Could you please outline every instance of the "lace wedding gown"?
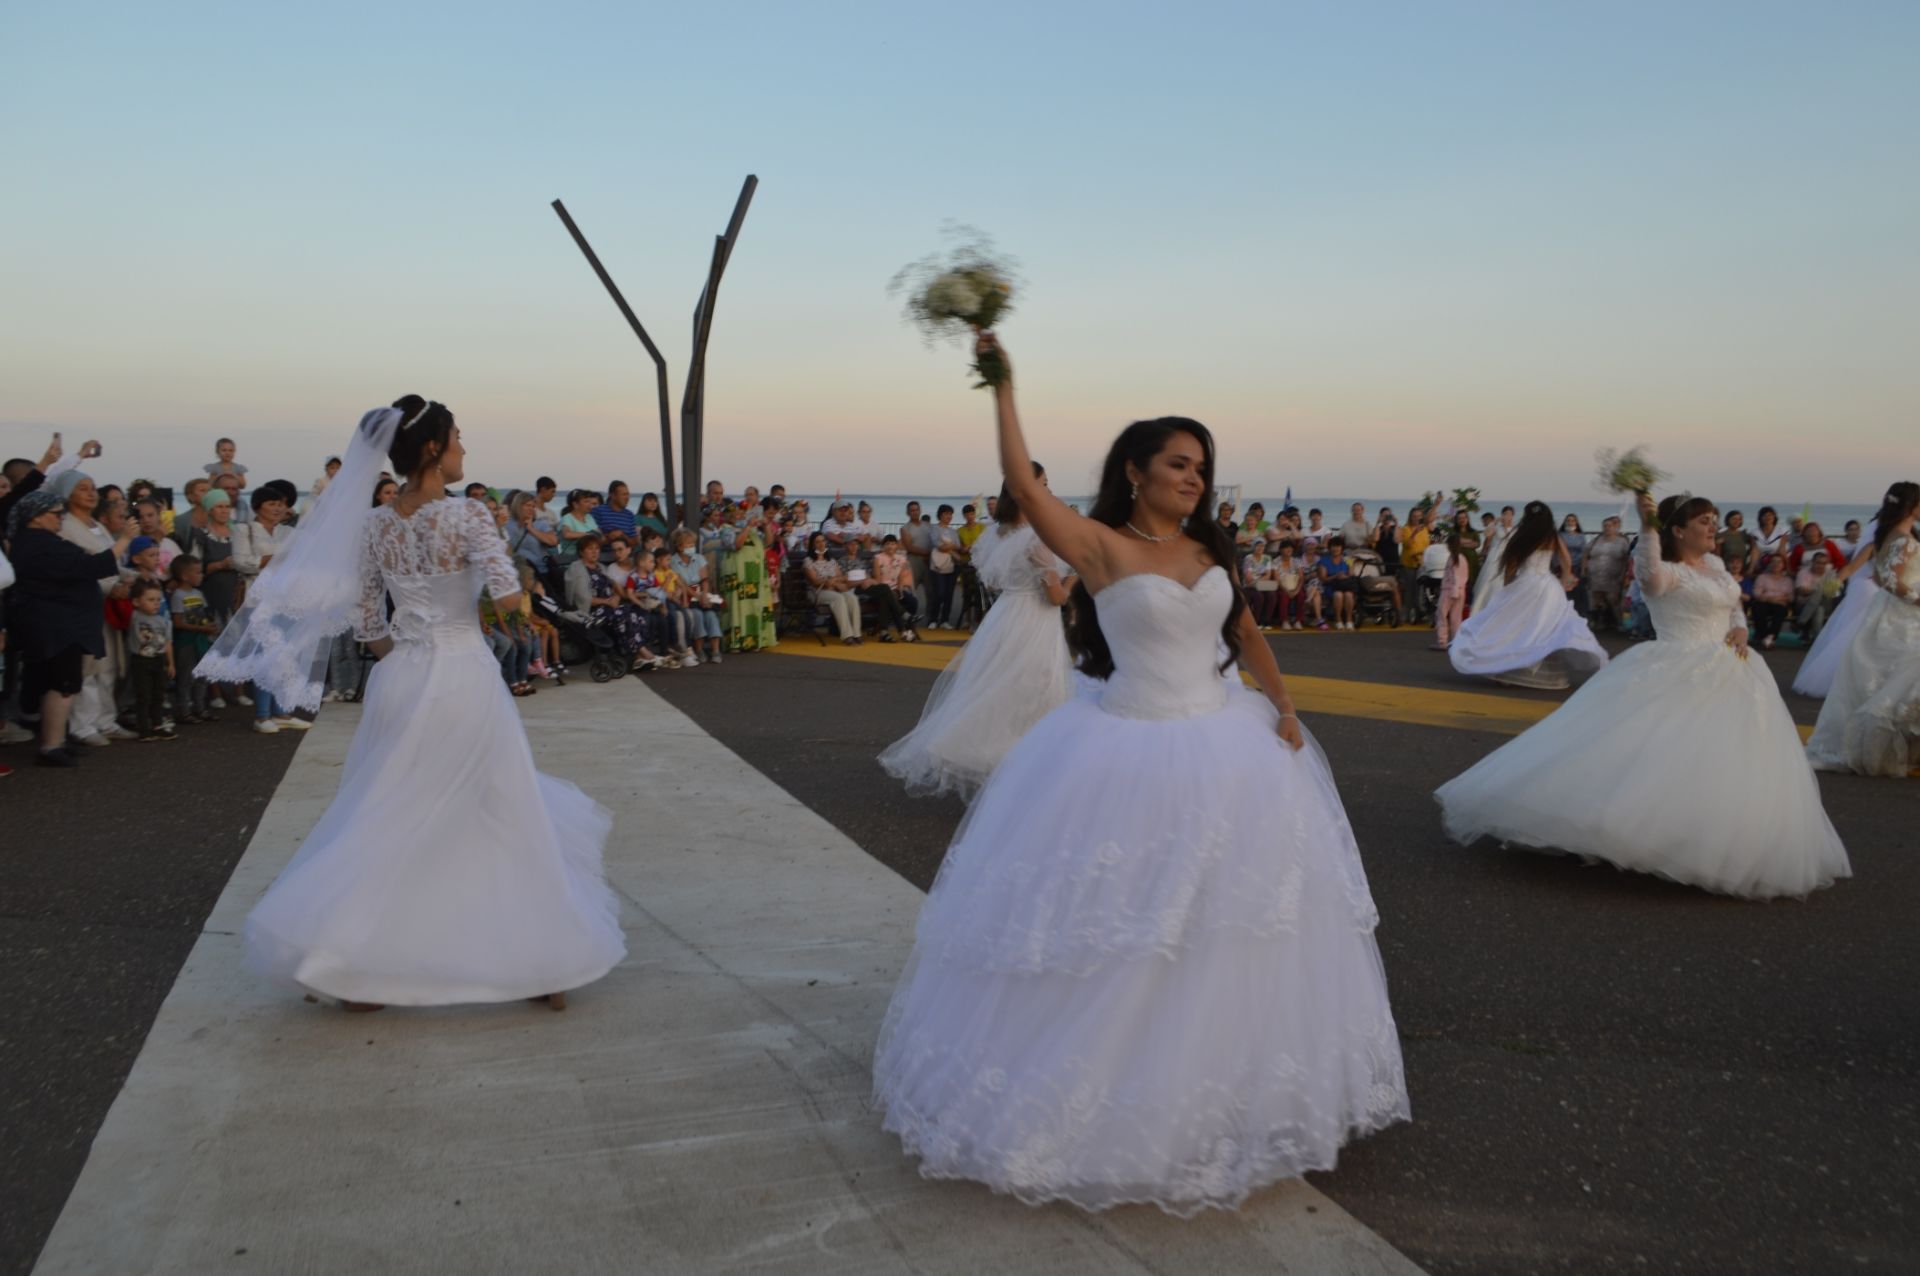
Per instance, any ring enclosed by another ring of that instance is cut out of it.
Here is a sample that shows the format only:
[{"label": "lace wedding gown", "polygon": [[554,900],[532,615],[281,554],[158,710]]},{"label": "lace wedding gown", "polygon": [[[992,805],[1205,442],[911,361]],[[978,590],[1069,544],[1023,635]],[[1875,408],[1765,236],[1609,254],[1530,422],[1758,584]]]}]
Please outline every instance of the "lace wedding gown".
[{"label": "lace wedding gown", "polygon": [[1000,594],[961,653],[944,669],[931,690],[917,727],[879,755],[881,766],[917,795],[954,791],[966,796],[977,790],[1008,750],[1038,721],[1073,694],[1073,670],[1060,610],[1047,599],[1041,577],[1044,571],[1064,572],[1066,566],[1040,542],[1031,526],[1019,526],[1003,534],[997,527],[975,541],[974,556],[982,585]]},{"label": "lace wedding gown", "polygon": [[1095,602],[1118,669],[1097,695],[1075,695],[1031,729],[993,773],[957,833],[919,919],[915,949],[896,989],[875,1052],[875,1101],[926,1177],[974,1179],[1033,1204],[1060,1199],[1092,1210],[1148,1202],[1176,1215],[1236,1206],[1257,1187],[1334,1165],[1343,1142],[1409,1116],[1399,1045],[1373,931],[1377,918],[1356,845],[1324,756],[1313,743],[1296,754],[1278,739],[1270,703],[1219,676],[1215,652],[1234,586],[1217,566],[1190,588],[1160,575],[1130,575],[1108,585]]},{"label": "lace wedding gown", "polygon": [[1856,634],[1846,651],[1807,748],[1814,766],[1822,770],[1851,771],[1866,775],[1905,777],[1920,761],[1920,542],[1908,535],[1892,538],[1874,557],[1871,570],[1879,588],[1864,612]]},{"label": "lace wedding gown", "polygon": [[1561,850],[1726,894],[1751,897],[1801,896],[1851,874],[1846,854],[1821,804],[1817,783],[1772,674],[1757,652],[1743,660],[1724,640],[1730,628],[1744,628],[1739,587],[1715,556],[1696,568],[1660,559],[1657,536],[1642,535],[1635,548],[1637,574],[1659,638],[1624,652],[1548,717],[1437,790],[1446,833],[1464,845],[1484,835],[1536,848]]},{"label": "lace wedding gown", "polygon": [[[1792,685],[1797,694],[1823,699],[1829,695],[1840,667],[1867,614],[1869,604],[1880,591],[1871,566],[1856,572],[1850,577],[1845,596],[1829,617],[1803,660]],[[1872,520],[1864,535],[1868,542],[1876,536],[1877,520]]]},{"label": "lace wedding gown", "polygon": [[370,674],[362,718],[346,758],[336,798],[246,921],[247,962],[258,973],[344,1000],[415,1006],[516,1000],[575,988],[605,975],[625,954],[617,901],[601,875],[601,852],[611,828],[611,816],[573,785],[536,772],[516,707],[477,623],[477,600],[484,585],[503,596],[521,587],[488,512],[477,500],[450,498],[423,505],[408,518],[387,507],[372,514],[362,549],[363,592],[355,630],[363,641],[390,635],[396,645]]},{"label": "lace wedding gown", "polygon": [[[1555,552],[1549,547],[1529,556],[1511,582],[1501,583],[1504,575],[1497,560],[1486,569],[1496,582],[1447,647],[1450,663],[1461,673],[1490,676],[1530,671],[1556,654],[1568,665],[1581,670],[1598,669],[1607,663],[1608,656],[1569,600],[1560,580],[1551,572]],[[1552,677],[1552,686],[1565,686],[1564,677]]]}]

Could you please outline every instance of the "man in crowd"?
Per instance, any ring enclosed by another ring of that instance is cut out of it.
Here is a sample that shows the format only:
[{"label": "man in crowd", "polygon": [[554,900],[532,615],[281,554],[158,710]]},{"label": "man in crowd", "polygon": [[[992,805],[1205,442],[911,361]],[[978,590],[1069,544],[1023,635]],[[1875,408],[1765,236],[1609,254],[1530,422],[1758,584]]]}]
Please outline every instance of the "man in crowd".
[{"label": "man in crowd", "polygon": [[637,532],[636,514],[629,509],[630,493],[628,484],[618,479],[609,484],[606,500],[591,509],[590,516],[603,534],[622,533],[632,542]]},{"label": "man in crowd", "polygon": [[932,544],[931,529],[922,522],[922,507],[920,501],[910,501],[906,508],[906,522],[899,536],[905,548],[917,598],[917,614],[930,618],[928,584]]},{"label": "man in crowd", "polygon": [[557,528],[562,512],[553,505],[558,491],[556,481],[549,476],[542,475],[536,479],[534,493],[540,516]]},{"label": "man in crowd", "polygon": [[1342,524],[1338,532],[1340,539],[1348,551],[1367,548],[1369,541],[1371,529],[1366,517],[1365,505],[1356,501],[1350,508],[1350,518]]},{"label": "man in crowd", "polygon": [[1743,511],[1734,510],[1727,513],[1725,526],[1720,536],[1719,555],[1730,567],[1737,562],[1744,570],[1750,568],[1754,547],[1752,538],[1745,528]]}]

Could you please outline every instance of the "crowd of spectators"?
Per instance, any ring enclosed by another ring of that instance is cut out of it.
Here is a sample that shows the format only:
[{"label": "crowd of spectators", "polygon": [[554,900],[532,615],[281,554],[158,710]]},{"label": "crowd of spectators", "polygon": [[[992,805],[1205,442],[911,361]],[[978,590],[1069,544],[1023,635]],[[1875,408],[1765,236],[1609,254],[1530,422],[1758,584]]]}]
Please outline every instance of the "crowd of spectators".
[{"label": "crowd of spectators", "polygon": [[[835,499],[819,514],[778,484],[733,495],[710,481],[690,522],[622,481],[564,492],[545,475],[523,489],[470,483],[463,494],[488,506],[525,585],[518,607],[499,609],[483,596],[478,621],[513,695],[536,695],[536,682],[565,683],[569,658],[597,651],[638,672],[692,669],[776,645],[783,630],[830,628],[843,643],[919,641],[921,631],[969,627],[990,604],[971,563],[977,541],[994,519],[994,498],[961,506],[908,504],[902,525],[877,523],[871,504]],[[41,765],[75,767],[88,750],[120,741],[164,742],[237,706],[260,733],[307,729],[309,722],[248,687],[208,684],[194,670],[255,579],[298,533],[299,515],[333,480],[337,457],[304,494],[285,479],[251,484],[231,438],[181,487],[181,506],[149,480],[102,484],[85,468],[102,454],[96,441],[68,455],[57,439],[38,462],[16,457],[0,473],[0,588],[6,589],[2,743],[38,739]],[[1266,631],[1353,630],[1367,623],[1431,625],[1442,648],[1468,612],[1480,577],[1512,532],[1516,512],[1414,506],[1404,519],[1354,503],[1335,527],[1320,509],[1267,509],[1256,501],[1243,512],[1224,502],[1213,513],[1238,550],[1234,571],[1256,620]],[[1719,551],[1746,596],[1756,645],[1766,649],[1786,634],[1810,643],[1839,598],[1862,536],[1856,521],[1839,536],[1764,506],[1749,529],[1740,510],[1726,513]],[[1590,533],[1569,513],[1562,525],[1573,573],[1563,581],[1575,606],[1594,627],[1649,638],[1652,627],[1633,578],[1632,539],[1614,516]],[[343,634],[329,652],[328,700],[360,697],[371,656]],[[366,500],[388,504],[399,486],[384,474]]]},{"label": "crowd of spectators", "polygon": [[[1270,520],[1262,503],[1254,501],[1241,516],[1232,503],[1222,503],[1213,514],[1240,551],[1235,570],[1255,619],[1265,630],[1353,630],[1367,611],[1383,623],[1433,625],[1437,648],[1444,649],[1469,609],[1485,565],[1495,563],[1516,521],[1512,505],[1496,513],[1419,504],[1401,522],[1390,507],[1371,515],[1356,501],[1339,527],[1329,527],[1320,509],[1283,508]],[[1719,555],[1742,588],[1756,645],[1768,650],[1784,635],[1810,645],[1837,604],[1863,542],[1861,523],[1850,519],[1839,538],[1798,514],[1782,522],[1773,506],[1765,506],[1750,530],[1740,509],[1726,512],[1719,540]],[[1652,622],[1635,583],[1631,550],[1638,533],[1625,533],[1619,517],[1606,517],[1598,531],[1584,530],[1577,515],[1567,514],[1560,530],[1573,569],[1563,582],[1577,611],[1596,629],[1652,638]]]},{"label": "crowd of spectators", "polygon": [[[973,505],[925,514],[915,505],[899,528],[878,524],[870,504],[837,501],[820,517],[777,484],[731,496],[720,482],[708,483],[690,525],[652,492],[635,495],[624,481],[564,493],[544,475],[523,489],[469,483],[462,494],[487,505],[525,585],[518,607],[498,608],[483,595],[477,620],[514,696],[534,695],[540,682],[565,685],[569,656],[605,651],[636,672],[691,669],[773,646],[783,626],[831,625],[849,645],[877,631],[882,641],[918,641],[920,628],[958,628],[984,606],[971,572],[971,549],[986,525]],[[174,493],[142,478],[121,486],[97,481],[86,467],[103,454],[97,441],[68,453],[57,438],[38,461],[15,457],[0,474],[0,580],[4,594],[4,707],[0,743],[36,741],[44,767],[78,767],[88,751],[123,741],[164,743],[237,707],[263,735],[311,726],[255,687],[206,683],[194,670],[261,571],[298,535],[299,516],[329,486],[340,465],[334,457],[304,493],[286,479],[252,483],[232,438],[217,440],[214,457]],[[363,693],[371,655],[344,633],[328,652],[327,701],[353,701]],[[400,488],[384,474],[366,498],[375,506],[391,503]]]}]

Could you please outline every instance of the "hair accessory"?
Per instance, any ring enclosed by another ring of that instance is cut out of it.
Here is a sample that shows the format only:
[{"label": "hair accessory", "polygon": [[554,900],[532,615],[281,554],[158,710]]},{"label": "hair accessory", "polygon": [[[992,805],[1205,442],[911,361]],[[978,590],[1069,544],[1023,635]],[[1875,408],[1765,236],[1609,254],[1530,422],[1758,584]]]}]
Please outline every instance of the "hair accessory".
[{"label": "hair accessory", "polygon": [[434,401],[428,400],[421,409],[412,416],[403,420],[399,428],[404,430],[421,420],[431,409],[439,405]]}]

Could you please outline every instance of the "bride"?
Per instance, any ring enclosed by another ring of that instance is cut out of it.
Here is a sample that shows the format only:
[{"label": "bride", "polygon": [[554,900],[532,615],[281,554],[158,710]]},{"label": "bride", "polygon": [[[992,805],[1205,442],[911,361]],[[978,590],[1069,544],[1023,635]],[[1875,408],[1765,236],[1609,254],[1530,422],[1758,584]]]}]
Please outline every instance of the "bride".
[{"label": "bride", "polygon": [[[1802,896],[1851,874],[1846,854],[1823,809],[1818,787],[1778,688],[1763,661],[1749,659],[1739,588],[1716,555],[1717,510],[1706,498],[1670,496],[1658,508],[1643,494],[1635,568],[1659,637],[1625,652],[1542,721],[1437,790],[1446,833],[1463,846],[1484,835],[1536,848],[1561,850],[1726,894],[1749,897]],[[1735,749],[1714,748],[1715,742],[1737,741]]]},{"label": "bride", "polygon": [[1915,511],[1920,510],[1920,484],[1901,482],[1889,489],[1876,521],[1871,548],[1871,574],[1878,588],[1861,615],[1856,634],[1844,652],[1807,750],[1815,768],[1903,778],[1920,762],[1920,543],[1914,536]]},{"label": "bride", "polygon": [[[966,797],[978,789],[1001,758],[1030,727],[1073,694],[1072,667],[1060,611],[1070,597],[1062,562],[1040,542],[1011,486],[1003,486],[996,505],[995,528],[975,542],[973,554],[981,584],[1000,595],[960,654],[943,670],[930,693],[917,727],[880,754],[879,763],[916,795],[954,791]],[[1045,469],[1033,463],[1036,482],[1046,486]]]},{"label": "bride", "polygon": [[1839,669],[1867,613],[1868,606],[1879,591],[1872,567],[1878,528],[1877,519],[1868,524],[1860,548],[1847,563],[1838,568],[1837,579],[1847,586],[1845,594],[1820,631],[1802,662],[1792,685],[1795,692],[1808,697],[1824,699],[1830,694]]},{"label": "bride", "polygon": [[1521,687],[1556,690],[1569,686],[1563,662],[1586,671],[1604,666],[1608,657],[1571,603],[1561,577],[1572,578],[1571,558],[1547,504],[1530,501],[1519,524],[1504,538],[1497,555],[1487,557],[1482,578],[1493,582],[1485,595],[1477,597],[1473,614],[1460,626],[1447,648],[1453,667],[1461,673],[1489,676],[1495,682]]},{"label": "bride", "polygon": [[[617,901],[600,873],[611,817],[575,786],[536,772],[519,715],[479,629],[477,603],[484,587],[503,612],[515,606],[521,585],[485,505],[447,492],[462,480],[465,447],[447,407],[409,396],[364,417],[335,480],[321,496],[282,560],[263,573],[248,602],[200,666],[203,677],[259,682],[284,705],[318,706],[330,636],[349,626],[380,655],[334,800],[245,923],[249,968],[361,1009],[543,999],[562,1009],[565,991],[599,979],[625,956]],[[371,507],[369,500],[384,453],[408,482],[391,506]]]},{"label": "bride", "polygon": [[[1008,383],[995,390],[1002,473],[1043,542],[1078,570],[1071,641],[1082,669],[1104,683],[1099,693],[1071,697],[1028,731],[993,772],[958,831],[918,921],[915,950],[897,986],[875,1051],[875,1101],[926,1177],[973,1179],[1032,1204],[1061,1200],[1090,1210],[1147,1202],[1179,1216],[1238,1205],[1256,1188],[1333,1166],[1344,1142],[1409,1116],[1400,1051],[1373,929],[1378,916],[1326,759],[1304,733],[1283,680],[1229,574],[1234,546],[1204,510],[1215,472],[1212,437],[1202,424],[1177,416],[1133,423],[1111,445],[1090,517],[1079,517],[1035,478]],[[1260,682],[1259,695],[1221,678],[1223,644]]]}]

